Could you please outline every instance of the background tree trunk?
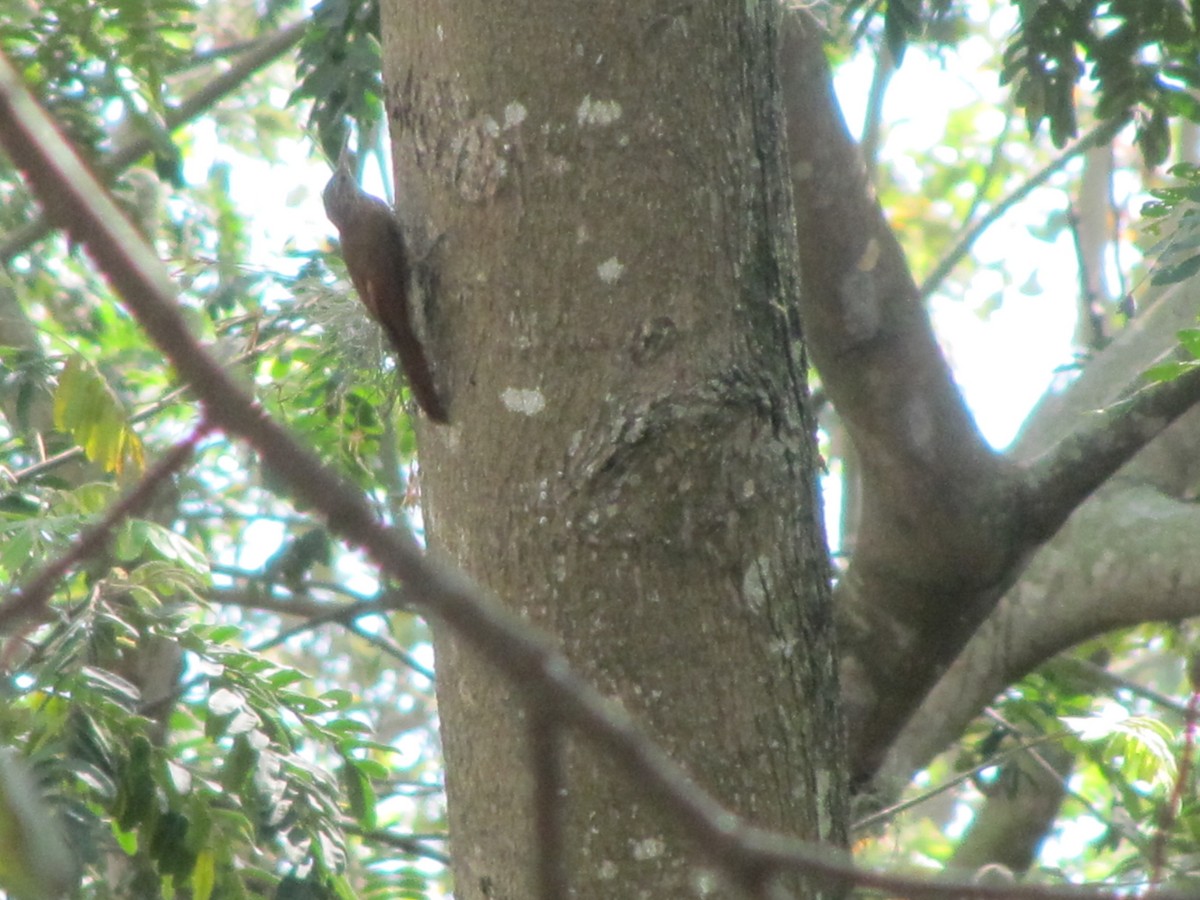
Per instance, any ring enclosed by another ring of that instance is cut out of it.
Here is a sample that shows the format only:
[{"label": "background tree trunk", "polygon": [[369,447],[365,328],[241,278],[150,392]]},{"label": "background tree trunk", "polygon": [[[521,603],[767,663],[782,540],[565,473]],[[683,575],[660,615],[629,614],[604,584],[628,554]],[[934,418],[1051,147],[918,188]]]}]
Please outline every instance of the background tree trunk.
[{"label": "background tree trunk", "polygon": [[[819,840],[844,840],[844,785],[826,556],[814,483],[815,457],[796,308],[795,245],[784,173],[774,65],[777,13],[773,5],[703,4],[670,15],[647,3],[485,5],[384,3],[385,78],[402,218],[412,232],[436,236],[442,283],[429,328],[433,358],[450,404],[451,427],[426,426],[421,436],[422,484],[431,547],[452,558],[507,603],[558,637],[571,660],[604,691],[620,701],[707,787],[755,822]],[[523,699],[443,630],[435,639],[457,897],[530,898],[535,853]],[[579,741],[571,742],[568,790],[570,864],[576,897],[694,896],[695,872],[663,820]]]}]

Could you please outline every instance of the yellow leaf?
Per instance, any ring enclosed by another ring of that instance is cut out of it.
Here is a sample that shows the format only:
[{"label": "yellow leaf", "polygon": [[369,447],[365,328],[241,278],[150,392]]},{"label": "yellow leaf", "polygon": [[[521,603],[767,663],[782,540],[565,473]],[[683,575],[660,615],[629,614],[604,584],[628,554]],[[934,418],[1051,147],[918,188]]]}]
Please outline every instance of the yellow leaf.
[{"label": "yellow leaf", "polygon": [[196,863],[191,876],[193,900],[209,900],[215,884],[215,857],[211,851],[203,851],[197,855]]},{"label": "yellow leaf", "polygon": [[81,357],[71,358],[60,374],[54,398],[54,420],[56,428],[71,435],[89,458],[103,467],[105,471],[122,474],[128,461],[139,471],[144,467],[144,455],[140,439],[132,429],[127,412],[119,397],[96,368]]}]

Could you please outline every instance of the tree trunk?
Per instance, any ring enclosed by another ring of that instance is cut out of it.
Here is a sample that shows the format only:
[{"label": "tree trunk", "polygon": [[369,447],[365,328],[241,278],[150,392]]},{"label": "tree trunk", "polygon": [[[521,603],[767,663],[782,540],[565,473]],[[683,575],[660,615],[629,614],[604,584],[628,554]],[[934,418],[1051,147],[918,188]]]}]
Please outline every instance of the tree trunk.
[{"label": "tree trunk", "polygon": [[[431,257],[440,270],[436,300],[427,312],[430,349],[453,424],[421,431],[422,485],[430,544],[559,641],[574,664],[603,691],[619,700],[700,781],[751,821],[817,840],[844,841],[845,800],[827,564],[814,479],[816,456],[808,411],[803,346],[795,319],[798,282],[774,66],[778,10],[771,4],[702,4],[670,10],[645,2],[486,4],[461,2],[383,4],[385,70],[401,218],[419,246],[440,235]],[[524,699],[441,628],[435,643],[457,898],[532,898],[535,855]],[[585,744],[573,738],[569,758],[567,845],[574,897],[694,897],[699,874],[669,824]]]}]

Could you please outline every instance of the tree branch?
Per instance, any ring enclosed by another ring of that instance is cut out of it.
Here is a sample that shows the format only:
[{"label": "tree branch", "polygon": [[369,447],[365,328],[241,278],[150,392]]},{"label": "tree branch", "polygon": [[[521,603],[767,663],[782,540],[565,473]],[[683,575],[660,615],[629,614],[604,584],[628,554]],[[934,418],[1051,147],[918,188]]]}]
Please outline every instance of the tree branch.
[{"label": "tree branch", "polygon": [[1109,142],[1128,123],[1127,117],[1101,122],[993,207],[982,217],[962,234],[955,246],[947,253],[921,284],[919,293],[922,298],[930,297],[945,279],[969,252],[981,234],[1002,217],[1013,207],[1027,197],[1065,167],[1073,159],[1090,148]]},{"label": "tree branch", "polygon": [[883,38],[879,44],[875,57],[875,63],[865,111],[861,142],[862,153],[867,169],[868,176],[872,182],[876,181],[875,175],[878,165],[878,158],[882,135],[882,121],[883,105],[889,84],[897,68],[887,40]]},{"label": "tree branch", "polygon": [[974,779],[986,770],[996,768],[1037,746],[1054,741],[1061,740],[1065,732],[1053,734],[1049,734],[1022,741],[1018,746],[995,753],[973,768],[949,778],[937,786],[922,791],[917,795],[866,815],[852,823],[851,828],[852,832],[867,831],[889,821],[902,813],[937,797],[946,792]]},{"label": "tree branch", "polygon": [[1132,393],[1139,385],[1139,373],[1160,361],[1174,347],[1178,346],[1178,331],[1195,325],[1197,306],[1200,301],[1200,280],[1194,279],[1160,288],[1152,286],[1139,299],[1139,314],[1123,328],[1103,351],[1092,359],[1064,391],[1046,391],[1026,421],[1010,451],[1011,457],[1025,463],[1051,451],[1057,443],[1069,436],[1080,417],[1114,404],[1121,397]]},{"label": "tree branch", "polygon": [[[411,855],[426,858],[448,866],[451,858],[446,854],[423,845],[421,837],[410,835],[400,835],[384,829],[365,829],[355,823],[343,823],[342,827],[346,832],[357,836],[364,841],[383,844]],[[429,840],[428,836],[422,839]]]},{"label": "tree branch", "polygon": [[1194,551],[1200,540],[1200,507],[1171,498],[1144,484],[1123,484],[1105,489],[1080,508],[1052,541],[1036,554],[1020,580],[971,639],[896,738],[876,780],[876,789],[887,796],[904,784],[962,731],[1005,687],[1072,646],[1105,633],[1149,621],[1173,621],[1200,614],[1200,571]]},{"label": "tree branch", "polygon": [[[854,443],[862,466],[863,512],[853,557],[836,593],[842,655],[841,674],[854,784],[869,782],[907,720],[1021,572],[1033,553],[1100,484],[1200,396],[1200,374],[1146,392],[1070,438],[1045,460],[1024,472],[986,446],[953,381],[903,254],[880,209],[836,104],[817,26],[802,8],[786,19],[781,69],[804,280],[802,321],[815,365]],[[976,223],[975,234],[1087,146],[1108,139],[1121,122],[1106,122]]]},{"label": "tree branch", "polygon": [[813,360],[853,442],[862,470],[862,514],[853,557],[836,593],[842,654],[842,688],[854,783],[865,783],[908,715],[989,610],[1022,554],[1008,466],[982,439],[944,359],[900,246],[884,217],[836,103],[818,26],[804,10],[796,9],[784,21],[781,70],[804,284],[801,320]]},{"label": "tree branch", "polygon": [[1034,540],[1043,540],[1053,535],[1072,512],[1103,483],[1181,415],[1200,401],[1200,370],[1199,366],[1173,380],[1145,387],[1125,400],[1093,415],[1072,434],[1062,440],[1048,453],[1026,466],[1022,486],[1025,496],[1024,522]]},{"label": "tree branch", "polygon": [[[902,252],[879,207],[858,150],[850,136],[837,105],[817,23],[801,8],[787,15],[782,35],[781,70],[804,287],[801,319],[806,340],[822,381],[861,454],[867,483],[884,486],[874,499],[921,519],[930,507],[953,505],[944,492],[969,494],[995,475],[995,459],[968,412],[940,350]],[[931,480],[939,485],[941,497],[933,504],[925,487]]]}]

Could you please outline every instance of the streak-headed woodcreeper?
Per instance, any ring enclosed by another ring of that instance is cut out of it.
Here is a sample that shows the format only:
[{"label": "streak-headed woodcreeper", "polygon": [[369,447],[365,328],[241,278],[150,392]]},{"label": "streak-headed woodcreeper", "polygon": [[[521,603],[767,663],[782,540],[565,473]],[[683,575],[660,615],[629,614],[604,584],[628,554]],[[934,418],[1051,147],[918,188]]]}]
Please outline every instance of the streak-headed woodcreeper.
[{"label": "streak-headed woodcreeper", "polygon": [[412,308],[413,265],[400,225],[391,208],[383,201],[364,192],[359,188],[351,171],[347,154],[343,153],[336,169],[322,194],[327,216],[338,229],[344,262],[358,295],[374,319],[380,323],[399,358],[399,362],[418,405],[431,420],[441,423],[448,422],[447,410],[436,388],[426,353],[415,331]]}]

